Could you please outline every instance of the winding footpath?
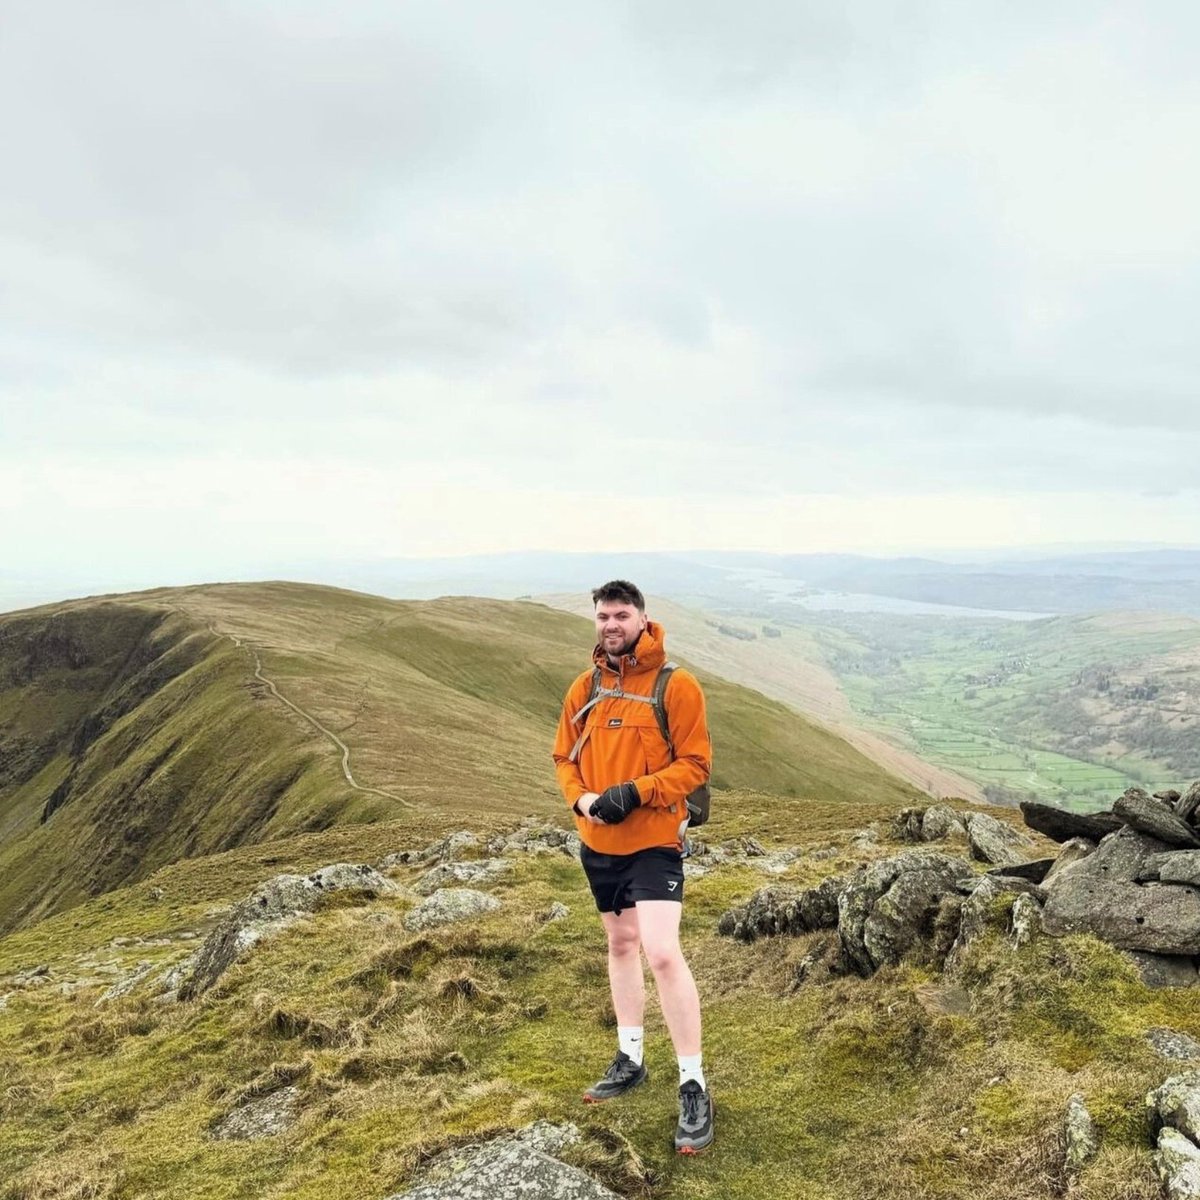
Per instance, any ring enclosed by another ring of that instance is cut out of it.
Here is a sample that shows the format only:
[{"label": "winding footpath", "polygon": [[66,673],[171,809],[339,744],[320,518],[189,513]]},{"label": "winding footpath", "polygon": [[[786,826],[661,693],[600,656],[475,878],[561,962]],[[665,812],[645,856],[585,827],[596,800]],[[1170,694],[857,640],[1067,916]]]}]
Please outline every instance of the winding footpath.
[{"label": "winding footpath", "polygon": [[213,625],[209,625],[210,630],[215,636],[230,638],[239,649],[245,649],[253,656],[255,665],[254,677],[267,686],[275,697],[294,711],[332,741],[342,754],[342,771],[349,786],[355,790],[384,797],[410,808],[416,807],[413,802],[388,791],[359,784],[354,778],[350,768],[350,749],[336,734],[321,723],[318,719],[282,694],[274,682],[263,674],[260,656],[254,648],[232,634],[219,632]]}]

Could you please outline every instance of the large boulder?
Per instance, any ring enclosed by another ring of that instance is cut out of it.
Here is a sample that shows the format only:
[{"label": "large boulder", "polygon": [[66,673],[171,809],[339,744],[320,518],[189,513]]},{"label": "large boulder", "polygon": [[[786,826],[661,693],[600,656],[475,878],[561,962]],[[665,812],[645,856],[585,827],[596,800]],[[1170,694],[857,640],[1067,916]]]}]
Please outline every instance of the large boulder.
[{"label": "large boulder", "polygon": [[1114,804],[1113,813],[1124,821],[1128,826],[1154,837],[1168,845],[1192,848],[1200,847],[1200,834],[1171,810],[1170,806],[1152,798],[1140,789],[1130,788]]},{"label": "large boulder", "polygon": [[1043,914],[1043,929],[1053,936],[1089,932],[1120,948],[1169,955],[1190,955],[1200,953],[1200,891],[1185,885],[1135,883],[1150,857],[1166,850],[1164,843],[1128,827],[1106,837],[1093,854],[1047,880],[1047,898]]},{"label": "large boulder", "polygon": [[1078,836],[1097,842],[1106,835],[1120,829],[1123,823],[1120,818],[1107,813],[1077,814],[1052,806],[1026,800],[1019,805],[1025,824],[1060,844]]},{"label": "large boulder", "polygon": [[854,874],[839,895],[839,934],[847,963],[856,971],[866,976],[886,964],[898,964],[906,955],[916,953],[928,958],[943,898],[956,894],[956,881],[971,871],[967,860],[933,851],[913,850],[868,865]]}]

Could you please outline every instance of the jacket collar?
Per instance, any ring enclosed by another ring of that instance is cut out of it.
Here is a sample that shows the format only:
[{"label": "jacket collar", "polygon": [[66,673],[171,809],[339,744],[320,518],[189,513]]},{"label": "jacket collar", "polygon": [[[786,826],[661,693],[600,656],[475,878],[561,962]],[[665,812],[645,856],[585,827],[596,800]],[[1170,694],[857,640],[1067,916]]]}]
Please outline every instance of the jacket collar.
[{"label": "jacket collar", "polygon": [[592,658],[595,665],[622,676],[650,671],[657,671],[665,664],[665,632],[660,624],[649,619],[646,626],[632,650],[621,657],[620,662],[614,666],[599,644],[595,645]]}]

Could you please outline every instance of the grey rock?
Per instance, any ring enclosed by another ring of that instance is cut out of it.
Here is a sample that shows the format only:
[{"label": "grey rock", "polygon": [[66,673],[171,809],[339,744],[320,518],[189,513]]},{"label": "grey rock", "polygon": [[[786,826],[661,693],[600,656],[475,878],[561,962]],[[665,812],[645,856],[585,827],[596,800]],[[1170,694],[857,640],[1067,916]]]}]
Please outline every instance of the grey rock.
[{"label": "grey rock", "polygon": [[885,964],[897,964],[908,954],[927,948],[943,896],[954,891],[956,880],[970,870],[967,861],[930,850],[911,850],[859,869],[838,894],[838,929],[846,961],[858,973],[868,975]]},{"label": "grey rock", "polygon": [[1186,822],[1160,801],[1156,801],[1139,789],[1130,789],[1114,803],[1113,812],[1131,827],[1158,839],[1170,846],[1200,847],[1200,835]]},{"label": "grey rock", "polygon": [[1090,932],[1119,948],[1171,955],[1200,954],[1200,891],[1180,884],[1136,884],[1136,879],[1152,855],[1165,852],[1165,843],[1127,827],[1113,834],[1107,836],[1094,853],[1047,881],[1047,898],[1043,916],[1044,931],[1054,936]]},{"label": "grey rock", "polygon": [[471,831],[462,830],[451,833],[420,850],[403,850],[388,855],[377,864],[380,871],[390,870],[401,866],[453,861],[461,859],[465,851],[477,849],[480,844],[478,836]]},{"label": "grey rock", "polygon": [[1078,1174],[1095,1155],[1099,1147],[1099,1138],[1094,1124],[1081,1093],[1073,1093],[1068,1101],[1065,1125],[1066,1155],[1065,1168],[1069,1175]]},{"label": "grey rock", "polygon": [[956,836],[966,836],[967,829],[961,814],[947,805],[934,805],[925,810],[921,821],[920,840],[930,842]]},{"label": "grey rock", "polygon": [[1176,789],[1169,789],[1153,793],[1154,798],[1165,802],[1173,807],[1182,799],[1182,794]]},{"label": "grey rock", "polygon": [[250,1140],[278,1135],[286,1130],[295,1120],[300,1094],[298,1087],[289,1086],[251,1100],[229,1113],[212,1129],[212,1137],[218,1140]]},{"label": "grey rock", "polygon": [[475,883],[491,879],[511,871],[514,865],[509,860],[499,858],[443,863],[432,868],[416,881],[412,888],[420,895],[428,896],[439,889],[455,883]]},{"label": "grey rock", "polygon": [[1195,825],[1197,814],[1200,810],[1200,781],[1193,782],[1188,790],[1180,799],[1175,806],[1176,815],[1190,824]]},{"label": "grey rock", "polygon": [[1076,837],[1083,837],[1094,842],[1119,829],[1123,823],[1120,818],[1108,813],[1077,814],[1049,805],[1028,801],[1019,804],[1026,825],[1060,843]]},{"label": "grey rock", "polygon": [[968,813],[965,818],[967,834],[973,857],[980,861],[1001,865],[1017,864],[1025,861],[1026,856],[1019,848],[1026,843],[1024,838],[1008,825],[987,814],[979,813]]},{"label": "grey rock", "polygon": [[718,933],[748,943],[764,936],[792,935],[833,927],[839,922],[838,896],[845,883],[844,878],[835,876],[810,889],[804,890],[782,886],[768,887],[757,890],[746,905],[727,910],[718,921]]},{"label": "grey rock", "polygon": [[1200,983],[1200,978],[1191,956],[1165,955],[1142,951],[1122,951],[1137,969],[1142,982],[1154,989],[1173,987],[1193,987]]},{"label": "grey rock", "polygon": [[1097,843],[1087,838],[1081,837],[1074,837],[1061,844],[1062,848],[1041,882],[1048,885],[1055,877],[1090,855],[1097,849]]},{"label": "grey rock", "polygon": [[403,919],[404,928],[411,932],[462,921],[498,909],[501,904],[495,897],[473,889],[449,888],[435,892],[416,907],[408,912]]},{"label": "grey rock", "polygon": [[1033,896],[1028,894],[1021,894],[1014,900],[1011,917],[1011,923],[1014,943],[1018,948],[1029,943],[1041,926],[1041,907]]},{"label": "grey rock", "polygon": [[1162,1027],[1155,1027],[1146,1031],[1145,1038],[1149,1045],[1162,1057],[1169,1060],[1184,1061],[1200,1058],[1200,1041],[1178,1031]]},{"label": "grey rock", "polygon": [[1200,1149],[1186,1137],[1173,1129],[1164,1127],[1159,1133],[1157,1150],[1154,1157],[1155,1166],[1166,1193],[1167,1200],[1197,1200],[1200,1196]]},{"label": "grey rock", "polygon": [[431,1163],[425,1180],[409,1191],[392,1195],[386,1200],[489,1200],[493,1198],[525,1196],[537,1200],[620,1200],[616,1195],[579,1169],[563,1163],[553,1156],[579,1137],[573,1125],[561,1129],[546,1122],[539,1122],[528,1131],[484,1143],[467,1146],[440,1156]]},{"label": "grey rock", "polygon": [[269,880],[244,900],[233,906],[203,942],[189,961],[189,972],[177,989],[180,1000],[192,999],[212,987],[228,968],[261,939],[286,927],[304,914],[313,911],[327,893],[345,890],[373,896],[395,892],[395,885],[370,867],[338,862],[307,876],[282,874]]},{"label": "grey rock", "polygon": [[558,901],[554,901],[543,916],[544,923],[551,923],[565,919],[570,915],[570,911],[569,907]]},{"label": "grey rock", "polygon": [[1177,850],[1150,856],[1139,875],[1140,880],[1159,880],[1163,882],[1183,883],[1200,888],[1200,850]]},{"label": "grey rock", "polygon": [[858,830],[854,833],[851,839],[851,845],[857,848],[862,849],[872,847],[878,844],[879,840],[879,835],[877,829],[869,827]]},{"label": "grey rock", "polygon": [[1161,1085],[1147,1094],[1146,1103],[1154,1126],[1164,1125],[1179,1131],[1194,1142],[1200,1141],[1200,1072],[1188,1071],[1169,1076]]},{"label": "grey rock", "polygon": [[364,864],[336,863],[321,868],[309,877],[316,887],[325,891],[352,891],[361,892],[372,898],[396,894],[399,890],[396,884],[382,875],[372,867]]},{"label": "grey rock", "polygon": [[528,823],[514,833],[494,835],[487,843],[487,851],[494,855],[510,853],[558,853],[578,856],[579,837],[575,831],[541,823]]},{"label": "grey rock", "polygon": [[129,975],[110,986],[97,1000],[97,1004],[103,1004],[128,994],[132,991],[156,969],[154,963],[143,960]]},{"label": "grey rock", "polygon": [[994,902],[1003,896],[1014,893],[1019,897],[1028,895],[1036,906],[1035,893],[1041,890],[1038,886],[1025,879],[997,877],[985,875],[980,878],[979,884],[966,899],[962,901],[957,934],[946,957],[945,968],[947,974],[953,976],[958,972],[967,949],[988,927]]}]

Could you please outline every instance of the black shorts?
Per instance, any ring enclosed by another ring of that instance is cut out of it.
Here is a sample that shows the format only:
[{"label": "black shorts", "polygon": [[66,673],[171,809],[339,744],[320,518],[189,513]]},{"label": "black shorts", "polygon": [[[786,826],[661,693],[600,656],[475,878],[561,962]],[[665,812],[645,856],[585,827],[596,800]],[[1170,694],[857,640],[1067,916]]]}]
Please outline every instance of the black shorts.
[{"label": "black shorts", "polygon": [[682,853],[674,849],[662,847],[649,848],[626,855],[608,855],[595,852],[585,844],[581,846],[581,861],[599,911],[619,915],[622,910],[632,907],[640,900],[666,900],[682,902],[684,877]]}]

